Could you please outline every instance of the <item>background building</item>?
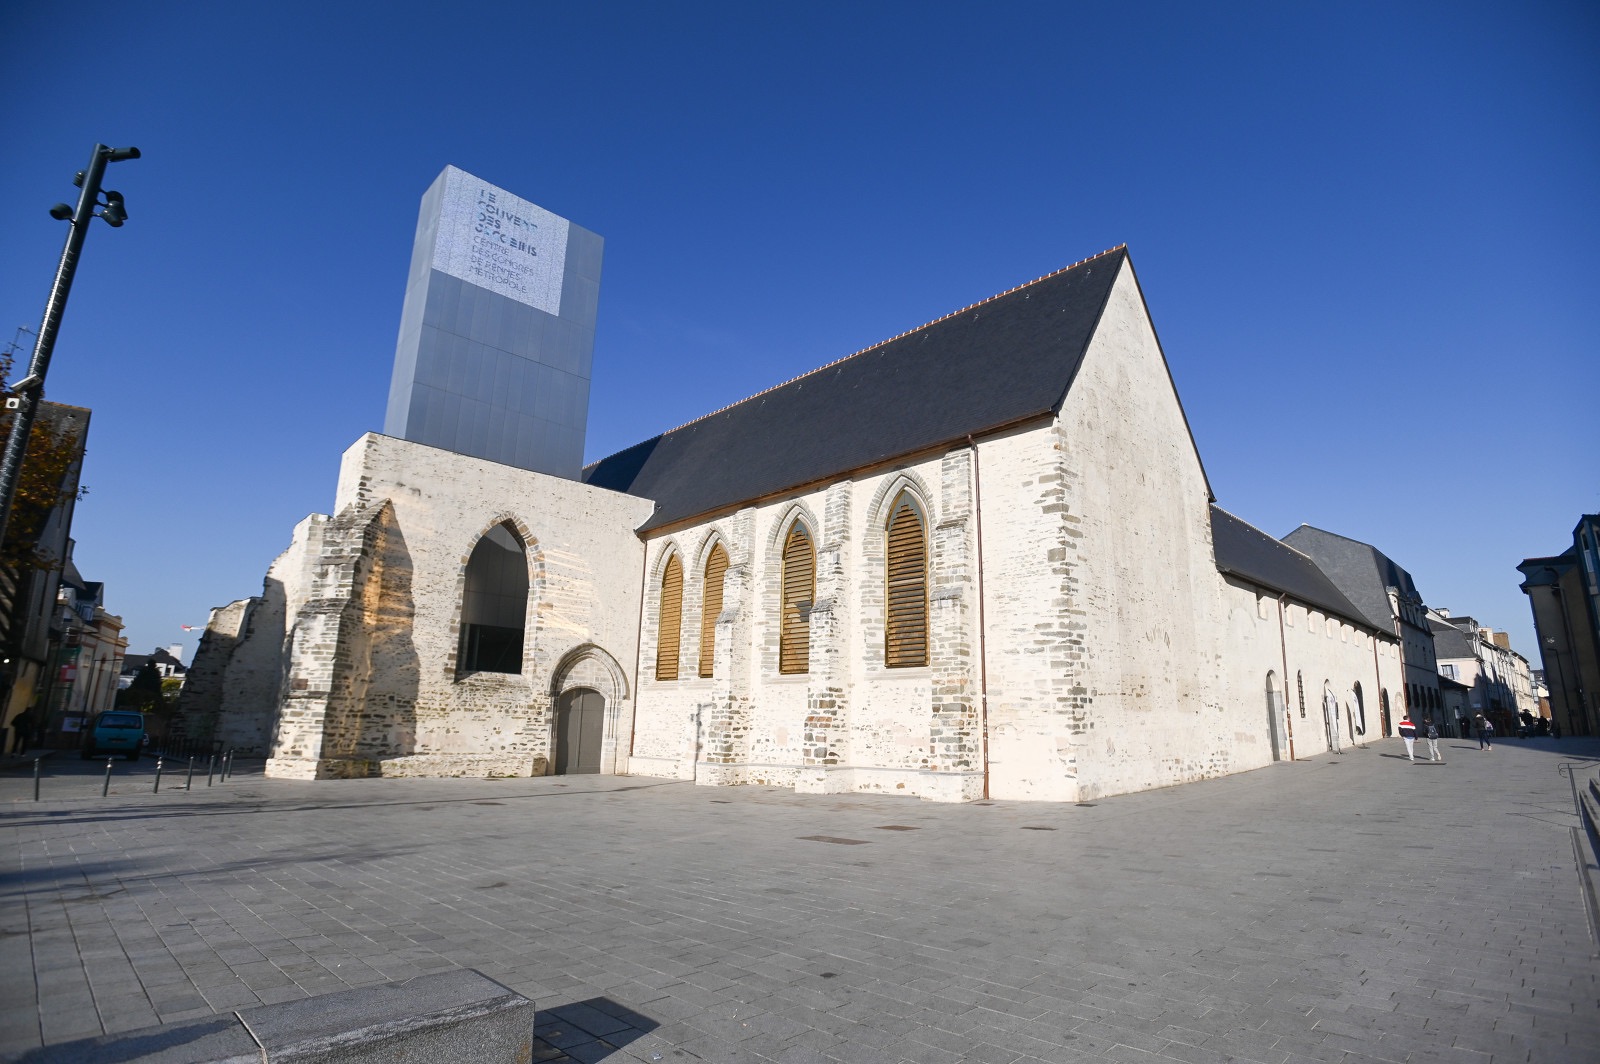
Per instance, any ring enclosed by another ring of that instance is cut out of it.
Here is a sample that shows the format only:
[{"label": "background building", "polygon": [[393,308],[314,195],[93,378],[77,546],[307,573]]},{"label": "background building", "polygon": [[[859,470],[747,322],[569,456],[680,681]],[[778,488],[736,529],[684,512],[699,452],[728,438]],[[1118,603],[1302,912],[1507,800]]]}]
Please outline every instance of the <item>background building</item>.
[{"label": "background building", "polygon": [[1426,606],[1410,574],[1375,546],[1309,525],[1303,525],[1283,538],[1285,542],[1311,557],[1334,584],[1357,606],[1368,625],[1392,633],[1400,642],[1404,671],[1401,708],[1416,722],[1428,719],[1442,720],[1437,663]]},{"label": "background building", "polygon": [[[1466,687],[1466,714],[1473,719],[1480,713],[1492,721],[1498,734],[1505,736],[1516,735],[1522,726],[1531,726],[1539,714],[1527,660],[1510,648],[1508,634],[1481,625],[1471,616],[1452,616],[1447,609],[1429,609],[1428,616],[1433,633],[1440,676]],[[1441,722],[1456,726],[1455,717],[1447,717]]]},{"label": "background building", "polygon": [[112,708],[118,689],[127,642],[122,633],[122,619],[106,611],[103,605],[104,584],[84,580],[69,557],[62,573],[58,595],[58,618],[51,635],[56,669],[46,689],[45,701],[53,720],[60,720],[63,733],[78,732],[93,715]]},{"label": "background building", "polygon": [[[7,529],[5,557],[0,560],[0,703],[0,714],[10,734],[19,715],[29,710],[35,742],[62,742],[62,715],[48,716],[46,688],[60,675],[57,649],[60,645],[58,598],[62,569],[70,556],[71,531],[90,419],[88,409],[44,401],[39,405],[32,439],[47,435],[65,447],[64,461],[47,463],[61,472],[48,483],[28,484],[29,493],[39,500],[40,511],[28,516],[22,490]],[[29,461],[37,459],[39,450],[30,442]],[[75,734],[68,734],[66,741],[75,742]]]},{"label": "background building", "polygon": [[1517,568],[1525,576],[1521,589],[1528,595],[1550,698],[1552,717],[1565,734],[1600,735],[1600,515],[1584,515],[1574,528],[1571,546],[1558,555],[1525,559]]}]

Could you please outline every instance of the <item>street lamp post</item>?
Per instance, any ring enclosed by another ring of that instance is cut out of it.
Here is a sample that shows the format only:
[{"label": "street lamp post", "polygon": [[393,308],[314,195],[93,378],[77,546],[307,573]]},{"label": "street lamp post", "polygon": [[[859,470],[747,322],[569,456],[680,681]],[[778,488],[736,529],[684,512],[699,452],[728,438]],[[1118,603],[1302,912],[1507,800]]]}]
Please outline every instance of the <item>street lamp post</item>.
[{"label": "street lamp post", "polygon": [[101,201],[101,181],[107,164],[141,157],[138,148],[113,148],[96,143],[88,167],[75,178],[81,190],[76,209],[58,203],[49,213],[58,219],[70,219],[71,224],[35,344],[27,375],[12,386],[12,395],[6,399],[6,407],[13,411],[13,419],[0,465],[0,545],[4,542],[29,438],[54,344],[91,218],[99,216],[113,227],[120,227],[128,218],[121,193],[108,190]]}]

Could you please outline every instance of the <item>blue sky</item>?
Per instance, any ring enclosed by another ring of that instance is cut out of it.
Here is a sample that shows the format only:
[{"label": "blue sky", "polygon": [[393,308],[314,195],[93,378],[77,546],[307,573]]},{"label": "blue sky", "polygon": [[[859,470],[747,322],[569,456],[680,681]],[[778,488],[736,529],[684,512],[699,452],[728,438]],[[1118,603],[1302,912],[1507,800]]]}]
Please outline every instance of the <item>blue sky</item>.
[{"label": "blue sky", "polygon": [[1516,649],[1537,656],[1516,562],[1563,548],[1580,513],[1600,510],[1597,331],[1600,320],[1600,9],[1589,3],[799,5],[703,4],[107,4],[17,0],[0,8],[7,58],[0,108],[0,339],[38,323],[65,231],[49,214],[96,141],[141,147],[145,158],[112,167],[106,185],[126,193],[130,223],[92,230],[50,371],[48,398],[94,409],[76,536],[79,569],[106,587],[136,652],[178,641],[215,606],[254,593],[298,519],[330,508],[340,452],[382,422],[418,199],[445,164],[456,164],[603,235],[607,241],[588,438],[590,460],[1117,243],[1128,243],[1219,503],[1277,536],[1305,522],[1376,543],[1413,573],[1426,600],[1511,632]]}]

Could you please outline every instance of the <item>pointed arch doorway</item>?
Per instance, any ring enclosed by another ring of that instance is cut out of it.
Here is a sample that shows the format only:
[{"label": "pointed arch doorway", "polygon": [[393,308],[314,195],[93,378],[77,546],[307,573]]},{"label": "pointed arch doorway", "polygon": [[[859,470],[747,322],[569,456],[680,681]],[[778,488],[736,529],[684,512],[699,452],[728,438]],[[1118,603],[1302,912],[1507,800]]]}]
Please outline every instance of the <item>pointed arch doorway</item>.
[{"label": "pointed arch doorway", "polygon": [[601,770],[605,715],[605,699],[599,692],[586,688],[575,688],[562,694],[557,705],[555,764],[555,774],[598,774]]}]

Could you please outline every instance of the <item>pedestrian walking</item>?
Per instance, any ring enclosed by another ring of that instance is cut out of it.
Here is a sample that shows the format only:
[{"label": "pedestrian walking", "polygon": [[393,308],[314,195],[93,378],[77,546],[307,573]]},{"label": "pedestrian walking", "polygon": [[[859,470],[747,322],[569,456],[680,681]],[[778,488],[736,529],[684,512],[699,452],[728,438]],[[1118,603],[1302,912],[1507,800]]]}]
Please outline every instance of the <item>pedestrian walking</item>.
[{"label": "pedestrian walking", "polygon": [[1415,726],[1406,714],[1398,725],[1399,734],[1404,740],[1408,758],[1415,763],[1414,747],[1417,731]]},{"label": "pedestrian walking", "polygon": [[1437,762],[1441,761],[1440,751],[1438,746],[1439,732],[1434,722],[1430,719],[1427,729],[1426,735],[1429,745],[1430,753],[1432,761]]},{"label": "pedestrian walking", "polygon": [[1492,750],[1492,739],[1494,732],[1494,728],[1490,720],[1480,713],[1475,719],[1475,724],[1480,750],[1487,749]]},{"label": "pedestrian walking", "polygon": [[32,740],[34,713],[30,707],[19,714],[12,720],[13,738],[13,753],[21,754],[26,752],[30,745]]}]

